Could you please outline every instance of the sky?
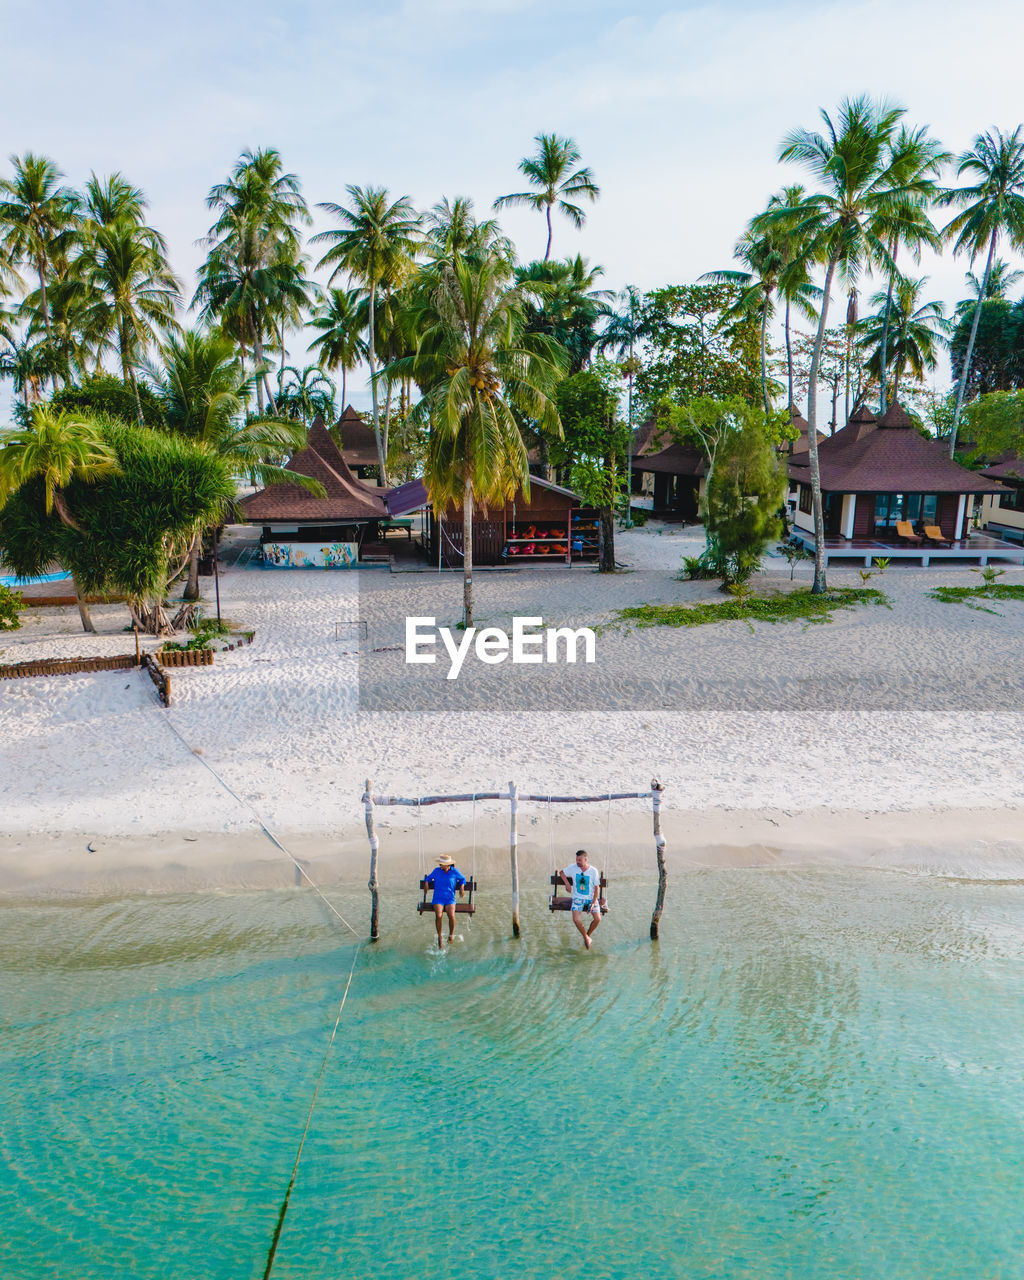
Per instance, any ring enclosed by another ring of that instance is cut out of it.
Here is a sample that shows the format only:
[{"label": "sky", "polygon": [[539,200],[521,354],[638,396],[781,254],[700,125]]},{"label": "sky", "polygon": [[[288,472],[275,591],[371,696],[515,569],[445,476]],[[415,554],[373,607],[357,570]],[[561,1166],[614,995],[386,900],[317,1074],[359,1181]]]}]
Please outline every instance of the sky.
[{"label": "sky", "polygon": [[[274,5],[264,0],[151,3],[1,0],[3,110],[0,116],[0,172],[9,154],[31,151],[51,156],[74,185],[117,169],[144,191],[190,297],[210,215],[203,201],[246,148],[275,147],[302,182],[307,201],[344,203],[346,184],[381,185],[425,208],[443,196],[469,195],[483,216],[496,196],[524,188],[517,166],[540,131],[574,137],[602,192],[581,233],[560,219],[552,247],[556,257],[578,252],[603,267],[608,288],[689,282],[707,270],[730,267],[733,247],[746,222],[782,184],[803,180],[797,167],[777,163],[780,141],[794,127],[816,127],[821,109],[863,92],[896,100],[956,154],[993,125],[1011,131],[1024,115],[1019,66],[1024,39],[1024,5],[1003,0],[844,0],[840,3],[718,0],[715,4],[581,0],[300,0]],[[543,256],[545,232],[541,214],[506,209],[501,220],[525,259]],[[963,296],[964,262],[947,255],[920,268],[930,276],[929,294],[951,303]],[[302,341],[295,338],[291,356],[302,359]],[[319,211],[316,230],[331,225]],[[838,321],[846,302],[835,297]]]}]

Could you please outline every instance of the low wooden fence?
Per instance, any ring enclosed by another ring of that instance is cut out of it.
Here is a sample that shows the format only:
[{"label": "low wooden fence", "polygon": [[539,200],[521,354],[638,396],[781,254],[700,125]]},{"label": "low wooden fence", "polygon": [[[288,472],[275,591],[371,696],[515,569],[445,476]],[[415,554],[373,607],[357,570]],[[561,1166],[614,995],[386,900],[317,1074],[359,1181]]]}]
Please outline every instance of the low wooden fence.
[{"label": "low wooden fence", "polygon": [[161,703],[166,707],[170,707],[171,697],[171,680],[169,675],[165,672],[157,659],[152,654],[145,654],[142,660],[142,664],[147,671],[155,686]]},{"label": "low wooden fence", "polygon": [[0,664],[0,679],[7,679],[128,669],[135,668],[139,664],[135,655],[118,655],[111,657],[86,657],[41,659],[11,664]]},{"label": "low wooden fence", "polygon": [[213,649],[171,650],[160,649],[156,652],[155,657],[163,667],[183,667],[206,666],[212,665],[214,660],[214,653]]}]

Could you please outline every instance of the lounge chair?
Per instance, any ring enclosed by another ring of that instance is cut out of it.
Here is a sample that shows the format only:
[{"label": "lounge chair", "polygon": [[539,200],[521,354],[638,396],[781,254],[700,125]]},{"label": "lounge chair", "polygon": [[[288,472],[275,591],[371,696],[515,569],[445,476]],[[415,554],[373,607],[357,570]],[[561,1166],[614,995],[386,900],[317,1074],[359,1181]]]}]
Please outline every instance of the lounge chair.
[{"label": "lounge chair", "polygon": [[923,542],[922,537],[916,534],[910,521],[898,521],[895,526],[896,534],[901,540],[912,544],[919,545]]},{"label": "lounge chair", "polygon": [[924,525],[923,530],[924,534],[928,541],[936,543],[946,547],[952,547],[952,539],[947,538],[942,532],[940,527],[932,525]]}]

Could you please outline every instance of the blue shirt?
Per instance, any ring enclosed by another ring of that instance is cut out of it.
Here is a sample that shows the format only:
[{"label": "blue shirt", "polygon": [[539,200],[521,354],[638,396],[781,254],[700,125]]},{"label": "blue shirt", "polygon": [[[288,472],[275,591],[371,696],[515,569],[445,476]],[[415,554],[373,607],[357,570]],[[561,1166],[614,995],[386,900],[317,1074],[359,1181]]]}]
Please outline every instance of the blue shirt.
[{"label": "blue shirt", "polygon": [[456,888],[466,884],[466,879],[454,866],[446,868],[437,865],[427,878],[427,886],[433,889],[432,903],[443,905],[451,904],[456,902]]}]

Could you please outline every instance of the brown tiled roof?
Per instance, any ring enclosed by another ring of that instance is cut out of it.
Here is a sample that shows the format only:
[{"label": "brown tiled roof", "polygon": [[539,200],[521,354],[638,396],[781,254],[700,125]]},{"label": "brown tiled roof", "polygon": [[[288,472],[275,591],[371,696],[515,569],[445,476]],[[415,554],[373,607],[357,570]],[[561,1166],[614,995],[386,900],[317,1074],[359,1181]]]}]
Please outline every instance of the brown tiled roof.
[{"label": "brown tiled roof", "polygon": [[286,469],[319,480],[326,492],[326,497],[318,498],[299,486],[285,483],[272,485],[242,500],[239,505],[245,519],[254,522],[298,521],[323,523],[350,520],[356,521],[386,518],[387,512],[382,496],[361,483],[352,473],[320,418],[316,417],[308,434],[306,448],[292,457],[286,465]]},{"label": "brown tiled roof", "polygon": [[670,433],[666,427],[659,427],[656,419],[652,417],[646,422],[635,429],[633,437],[633,457],[655,454],[662,450],[671,438]]},{"label": "brown tiled roof", "polygon": [[[950,459],[942,441],[922,436],[900,406],[894,405],[878,423],[877,428],[856,439],[839,440],[840,433],[829,443],[831,447],[822,446],[819,456],[822,489],[831,492],[905,492],[992,493],[1001,491],[996,483],[966,469]],[[807,465],[795,465],[789,470],[793,478],[808,481]]]},{"label": "brown tiled roof", "polygon": [[368,425],[352,406],[348,404],[338,421],[335,428],[341,440],[341,452],[349,467],[372,465],[378,465],[376,441],[372,426]]},{"label": "brown tiled roof", "polygon": [[694,447],[674,443],[658,452],[633,458],[633,471],[662,473],[676,475],[701,476],[705,474],[706,459],[703,451]]},{"label": "brown tiled roof", "polygon": [[987,478],[994,479],[1024,480],[1024,458],[1009,450],[1004,456],[991,466],[983,470],[981,474]]}]

